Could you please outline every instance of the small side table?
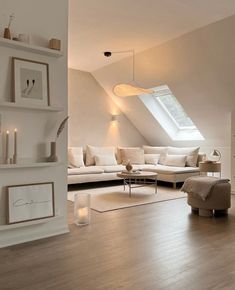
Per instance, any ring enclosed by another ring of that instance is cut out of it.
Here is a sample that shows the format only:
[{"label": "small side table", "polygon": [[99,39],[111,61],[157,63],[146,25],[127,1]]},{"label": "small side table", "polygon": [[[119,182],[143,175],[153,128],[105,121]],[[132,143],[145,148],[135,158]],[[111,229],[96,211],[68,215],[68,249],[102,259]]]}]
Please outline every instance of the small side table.
[{"label": "small side table", "polygon": [[215,172],[218,172],[221,179],[221,163],[219,162],[199,162],[199,168],[200,172],[209,172],[213,173],[213,177]]}]

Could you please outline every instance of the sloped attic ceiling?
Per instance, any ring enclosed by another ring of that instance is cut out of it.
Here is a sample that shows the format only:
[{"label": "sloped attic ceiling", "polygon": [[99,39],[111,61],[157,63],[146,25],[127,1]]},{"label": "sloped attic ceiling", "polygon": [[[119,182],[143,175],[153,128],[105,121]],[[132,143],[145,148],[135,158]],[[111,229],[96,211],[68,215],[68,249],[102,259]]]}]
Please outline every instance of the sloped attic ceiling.
[{"label": "sloped attic ceiling", "polygon": [[[147,88],[151,88],[160,85],[167,84],[177,98],[200,131],[206,140],[198,142],[192,142],[207,146],[230,146],[230,115],[233,108],[235,108],[235,77],[234,73],[235,61],[234,53],[235,49],[234,33],[235,21],[235,16],[233,16],[199,29],[173,40],[140,53],[136,57],[136,80],[138,84]],[[97,70],[92,73],[100,83],[147,140],[151,144],[191,145],[189,141],[185,142],[173,142],[144,106],[138,97],[121,98],[113,96],[112,89],[114,84],[130,80],[130,68],[131,64],[126,59]]]}]

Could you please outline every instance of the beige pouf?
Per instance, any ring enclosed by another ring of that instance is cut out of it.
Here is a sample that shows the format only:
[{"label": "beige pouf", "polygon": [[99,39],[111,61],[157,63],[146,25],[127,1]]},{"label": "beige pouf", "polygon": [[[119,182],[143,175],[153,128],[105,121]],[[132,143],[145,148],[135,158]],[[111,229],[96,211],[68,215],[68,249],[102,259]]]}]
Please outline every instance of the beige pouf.
[{"label": "beige pouf", "polygon": [[232,207],[231,206],[231,187],[230,183],[226,182],[228,183],[221,183],[214,185],[209,195],[206,199],[205,201],[195,196],[194,194],[188,193],[188,197],[187,201],[190,206],[191,206],[192,210],[194,213],[198,212],[200,216],[209,217],[213,215],[213,212],[215,215],[222,214],[227,214],[228,208]]}]

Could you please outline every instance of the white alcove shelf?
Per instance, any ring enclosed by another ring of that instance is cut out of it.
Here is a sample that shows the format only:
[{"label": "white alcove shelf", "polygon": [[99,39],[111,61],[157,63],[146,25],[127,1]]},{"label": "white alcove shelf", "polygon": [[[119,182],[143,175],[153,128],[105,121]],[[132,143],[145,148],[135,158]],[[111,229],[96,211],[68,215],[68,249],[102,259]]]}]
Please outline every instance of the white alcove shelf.
[{"label": "white alcove shelf", "polygon": [[63,52],[47,48],[29,44],[27,43],[11,40],[3,38],[0,37],[0,46],[7,47],[19,50],[27,51],[43,55],[47,56],[52,57],[58,58],[63,56]]},{"label": "white alcove shelf", "polygon": [[25,106],[27,105],[18,104],[13,102],[0,101],[0,109],[3,108],[21,109],[32,110],[46,111],[51,112],[59,112],[63,111],[63,109],[62,107],[52,106],[45,106],[29,105]]}]

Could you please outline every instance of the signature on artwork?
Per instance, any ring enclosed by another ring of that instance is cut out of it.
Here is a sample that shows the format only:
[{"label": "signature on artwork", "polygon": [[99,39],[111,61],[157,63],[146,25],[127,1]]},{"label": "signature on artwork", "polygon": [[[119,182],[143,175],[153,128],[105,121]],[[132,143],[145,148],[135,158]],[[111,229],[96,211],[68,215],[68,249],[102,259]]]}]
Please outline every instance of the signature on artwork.
[{"label": "signature on artwork", "polygon": [[17,199],[17,200],[13,202],[13,206],[15,207],[19,207],[28,205],[30,206],[36,204],[42,204],[51,202],[51,200],[37,201],[33,200],[27,201],[23,199]]}]

